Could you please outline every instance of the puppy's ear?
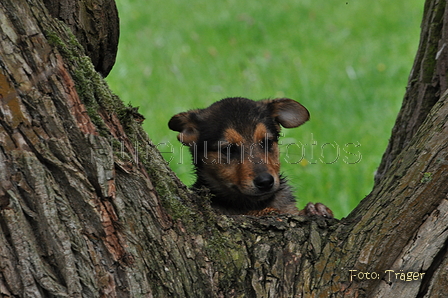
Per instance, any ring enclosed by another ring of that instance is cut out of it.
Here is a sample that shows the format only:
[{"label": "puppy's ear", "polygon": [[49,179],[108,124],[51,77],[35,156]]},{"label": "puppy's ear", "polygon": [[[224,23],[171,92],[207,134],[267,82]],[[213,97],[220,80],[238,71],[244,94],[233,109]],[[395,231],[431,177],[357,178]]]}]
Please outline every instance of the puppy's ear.
[{"label": "puppy's ear", "polygon": [[196,123],[197,116],[196,114],[197,110],[193,110],[191,111],[185,112],[174,115],[169,121],[168,125],[171,130],[180,132],[177,137],[179,141],[185,145],[190,146],[192,145],[192,143],[197,141],[199,137],[199,132],[197,128],[197,121]]},{"label": "puppy's ear", "polygon": [[303,124],[309,120],[310,116],[309,112],[304,106],[297,102],[291,99],[285,98],[276,99],[270,100],[265,101],[271,111],[273,118],[281,125],[286,128],[292,128],[297,127]]}]

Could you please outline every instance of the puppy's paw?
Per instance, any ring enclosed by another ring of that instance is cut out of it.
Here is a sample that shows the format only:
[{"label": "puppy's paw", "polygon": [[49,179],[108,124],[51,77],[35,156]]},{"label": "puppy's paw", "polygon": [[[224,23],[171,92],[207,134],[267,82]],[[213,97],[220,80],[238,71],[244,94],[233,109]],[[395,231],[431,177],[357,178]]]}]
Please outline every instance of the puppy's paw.
[{"label": "puppy's paw", "polygon": [[304,209],[299,212],[300,215],[313,216],[315,215],[320,216],[327,218],[334,218],[333,213],[328,207],[321,203],[314,203],[316,204],[309,202]]}]

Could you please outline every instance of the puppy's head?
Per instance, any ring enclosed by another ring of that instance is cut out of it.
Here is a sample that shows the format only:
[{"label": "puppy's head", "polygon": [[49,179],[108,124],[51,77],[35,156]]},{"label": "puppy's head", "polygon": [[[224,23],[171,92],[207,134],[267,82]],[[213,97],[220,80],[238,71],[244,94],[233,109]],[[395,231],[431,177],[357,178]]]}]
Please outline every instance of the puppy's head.
[{"label": "puppy's head", "polygon": [[285,98],[259,101],[254,101],[244,98],[227,98],[212,104],[209,108],[187,111],[173,116],[168,124],[170,129],[179,132],[178,140],[189,147],[194,157],[194,163],[198,177],[198,183],[208,186],[213,193],[231,198],[245,199],[251,201],[259,201],[271,197],[279,188],[280,184],[278,139],[281,126],[288,128],[298,127],[309,119],[309,114],[306,108],[294,100]]}]

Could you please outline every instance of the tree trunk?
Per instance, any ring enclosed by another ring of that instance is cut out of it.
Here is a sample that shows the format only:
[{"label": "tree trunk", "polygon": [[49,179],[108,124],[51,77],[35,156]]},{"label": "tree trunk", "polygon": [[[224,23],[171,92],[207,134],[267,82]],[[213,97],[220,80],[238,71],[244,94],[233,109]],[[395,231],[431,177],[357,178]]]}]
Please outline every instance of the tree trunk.
[{"label": "tree trunk", "polygon": [[207,197],[193,194],[183,186],[171,171],[140,126],[141,117],[135,109],[124,105],[109,89],[95,69],[75,35],[76,29],[52,17],[43,0],[2,0],[0,8],[0,294],[4,297],[340,297],[447,297],[448,267],[448,178],[446,174],[448,167],[448,95],[440,95],[446,88],[443,78],[446,71],[445,23],[447,10],[445,1],[427,0],[422,30],[422,40],[410,80],[409,87],[374,189],[347,218],[341,221],[285,215],[257,218],[245,216],[219,216],[212,211]]},{"label": "tree trunk", "polygon": [[403,104],[392,132],[392,136],[377,172],[375,179],[376,185],[390,168],[392,163],[400,153],[411,141],[415,133],[420,127],[432,108],[437,102],[448,87],[448,83],[446,75],[448,68],[448,31],[446,1],[426,1],[425,6],[422,24],[422,29],[419,47],[409,79],[406,93],[404,97]]}]

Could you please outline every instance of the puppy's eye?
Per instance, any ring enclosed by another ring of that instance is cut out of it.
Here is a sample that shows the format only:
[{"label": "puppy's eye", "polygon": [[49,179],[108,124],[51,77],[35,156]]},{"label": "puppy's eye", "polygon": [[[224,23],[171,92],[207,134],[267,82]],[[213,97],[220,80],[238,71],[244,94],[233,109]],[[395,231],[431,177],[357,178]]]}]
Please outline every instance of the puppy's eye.
[{"label": "puppy's eye", "polygon": [[227,156],[228,156],[231,158],[239,154],[240,154],[240,149],[238,145],[234,144],[229,144],[225,146],[222,146],[220,151],[222,155]]},{"label": "puppy's eye", "polygon": [[229,149],[229,145],[225,146],[222,146],[220,149],[221,154],[226,155],[227,155]]},{"label": "puppy's eye", "polygon": [[237,155],[240,154],[240,146],[239,146],[235,144],[231,144],[230,147],[230,152],[231,156]]},{"label": "puppy's eye", "polygon": [[274,140],[268,139],[267,140],[265,139],[260,142],[261,147],[265,149],[266,147],[269,150],[271,150],[273,146],[274,142]]}]

